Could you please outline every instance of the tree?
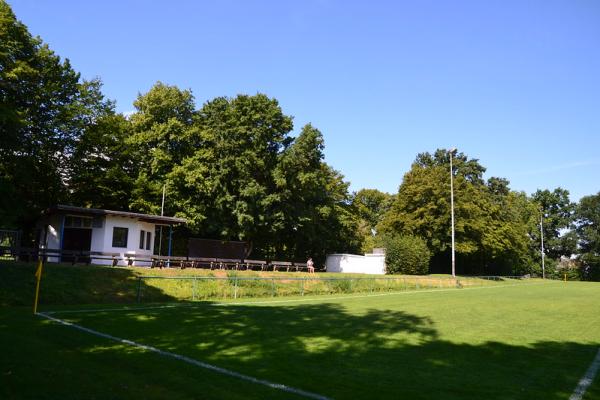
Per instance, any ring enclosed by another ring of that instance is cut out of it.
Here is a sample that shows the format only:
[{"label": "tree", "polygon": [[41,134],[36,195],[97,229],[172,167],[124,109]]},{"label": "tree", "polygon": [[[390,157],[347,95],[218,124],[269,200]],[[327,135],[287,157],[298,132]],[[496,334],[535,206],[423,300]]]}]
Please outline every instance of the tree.
[{"label": "tree", "polygon": [[0,138],[0,191],[3,195],[0,205],[0,217],[12,225],[30,228],[42,209],[58,202],[68,200],[68,181],[73,154],[87,123],[105,108],[111,106],[93,89],[98,83],[81,81],[78,73],[73,70],[68,60],[62,60],[39,39],[31,36],[24,25],[18,21],[5,1],[0,1],[0,130],[2,134]]},{"label": "tree", "polygon": [[[558,259],[562,256],[569,256],[576,252],[576,243],[573,234],[565,234],[573,228],[573,215],[575,206],[569,199],[569,192],[559,187],[552,191],[546,190],[537,190],[532,196],[532,200],[537,206],[539,211],[537,224],[540,224],[540,216],[543,216],[544,247],[547,255],[554,259]],[[534,243],[540,243],[539,228],[531,233]]]},{"label": "tree", "polygon": [[[156,214],[160,213],[163,187],[167,182],[167,178],[174,168],[180,165],[185,158],[191,156],[201,144],[196,122],[194,99],[191,91],[157,82],[147,93],[139,95],[134,103],[136,111],[131,117],[133,133],[128,140],[128,144],[134,148],[135,158],[139,161],[138,174],[134,182],[130,206],[132,210]],[[171,203],[167,203],[167,211],[170,215],[176,210],[171,208]]]},{"label": "tree", "polygon": [[121,114],[109,114],[98,119],[88,126],[75,149],[69,187],[71,191],[70,199],[73,204],[88,207],[122,210],[128,210],[136,177],[139,172],[140,161],[135,151],[128,143],[131,132],[131,123]]},{"label": "tree", "polygon": [[284,114],[275,99],[271,99],[263,94],[252,96],[241,95],[233,99],[217,98],[205,104],[198,112],[198,145],[192,146],[192,153],[183,158],[180,165],[176,165],[168,177],[174,191],[174,201],[180,214],[188,219],[192,229],[209,237],[265,243],[272,238],[278,216],[272,213],[278,200],[273,175],[280,153],[293,139],[288,135],[292,128],[292,119]]},{"label": "tree", "polygon": [[579,240],[581,258],[584,267],[583,274],[583,279],[600,281],[600,192],[595,195],[586,196],[581,199],[576,209],[575,215],[576,221],[576,230]]},{"label": "tree", "polygon": [[[510,192],[507,179],[491,178],[487,184],[483,181],[484,167],[476,160],[459,153],[453,159],[453,172],[454,180],[457,269],[459,273],[493,274],[508,273],[515,269],[522,269],[531,262],[528,258],[527,213],[521,210],[527,199],[522,195]],[[405,175],[395,201],[378,226],[378,230],[385,234],[417,236],[425,240],[433,255],[431,267],[433,272],[449,272],[450,266],[451,224],[450,207],[449,156],[445,150],[437,150],[434,154],[422,153],[418,155],[410,170]]]},{"label": "tree", "polygon": [[358,230],[359,234],[362,239],[361,251],[365,253],[370,252],[376,245],[376,228],[385,213],[389,210],[392,205],[394,200],[394,196],[375,189],[361,189],[352,196],[352,207],[356,210],[358,222]]}]

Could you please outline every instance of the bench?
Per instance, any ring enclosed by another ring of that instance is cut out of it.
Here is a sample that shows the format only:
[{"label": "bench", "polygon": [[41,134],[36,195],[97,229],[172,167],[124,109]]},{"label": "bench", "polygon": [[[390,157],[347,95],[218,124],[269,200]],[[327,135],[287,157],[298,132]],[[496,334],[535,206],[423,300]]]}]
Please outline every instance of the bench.
[{"label": "bench", "polygon": [[263,271],[267,268],[268,264],[267,261],[259,260],[243,260],[243,261],[242,265],[245,266],[246,270],[254,270],[254,268],[260,268],[261,271]]},{"label": "bench", "polygon": [[215,261],[218,266],[219,269],[223,269],[225,270],[229,268],[233,269],[238,270],[240,265],[243,261],[240,259],[220,259],[219,258],[215,259]]},{"label": "bench", "polygon": [[270,265],[272,266],[274,272],[275,271],[285,268],[288,273],[291,267],[293,267],[293,263],[292,262],[284,261],[271,261]]},{"label": "bench", "polygon": [[195,268],[204,268],[213,269],[214,266],[216,262],[216,258],[194,257],[188,257],[188,260],[190,267]]},{"label": "bench", "polygon": [[295,262],[293,263],[293,267],[297,273],[299,271],[304,271],[309,272],[308,267],[306,262],[302,263],[303,262]]}]

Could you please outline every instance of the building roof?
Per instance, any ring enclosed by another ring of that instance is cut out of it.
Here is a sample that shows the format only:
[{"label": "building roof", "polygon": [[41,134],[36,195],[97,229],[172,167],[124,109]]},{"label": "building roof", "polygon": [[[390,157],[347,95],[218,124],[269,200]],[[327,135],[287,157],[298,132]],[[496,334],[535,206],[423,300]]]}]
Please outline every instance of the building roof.
[{"label": "building roof", "polygon": [[81,215],[101,216],[112,215],[137,219],[141,221],[159,224],[169,225],[176,224],[185,224],[187,221],[181,218],[162,216],[130,212],[110,210],[90,208],[80,207],[65,205],[57,205],[48,209],[43,213],[47,215],[58,213],[62,214],[71,213]]}]

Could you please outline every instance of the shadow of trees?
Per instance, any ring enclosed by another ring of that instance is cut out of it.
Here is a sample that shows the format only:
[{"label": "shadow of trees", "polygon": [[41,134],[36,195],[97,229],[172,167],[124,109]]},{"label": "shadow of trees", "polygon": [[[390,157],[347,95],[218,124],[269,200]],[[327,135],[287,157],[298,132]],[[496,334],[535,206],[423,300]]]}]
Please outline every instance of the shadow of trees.
[{"label": "shadow of trees", "polygon": [[[131,303],[136,301],[137,291],[137,275],[130,269],[115,267],[57,264],[45,263],[40,292],[40,305],[71,305],[125,303]],[[35,287],[35,279],[34,274],[37,266],[33,263],[29,263],[9,261],[0,261],[0,307],[32,305]],[[147,285],[142,281],[142,289],[146,295],[157,301],[177,301],[173,297],[166,294],[159,288]]]},{"label": "shadow of trees", "polygon": [[231,305],[203,304],[196,306],[166,310],[147,310],[143,312],[124,312],[78,316],[76,320],[86,326],[254,376],[297,387],[335,398],[488,399],[567,399],[596,352],[598,345],[567,342],[539,342],[525,346],[488,342],[476,345],[441,339],[433,322],[428,318],[394,310],[369,309],[359,313],[350,311],[340,304],[326,303],[282,306]]}]

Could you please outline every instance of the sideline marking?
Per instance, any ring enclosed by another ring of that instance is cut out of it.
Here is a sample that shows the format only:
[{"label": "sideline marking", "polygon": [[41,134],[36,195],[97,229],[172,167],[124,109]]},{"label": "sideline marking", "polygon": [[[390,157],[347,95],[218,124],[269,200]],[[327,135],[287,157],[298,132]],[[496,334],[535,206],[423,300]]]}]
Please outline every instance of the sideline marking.
[{"label": "sideline marking", "polygon": [[[252,304],[270,304],[317,301],[327,300],[352,299],[398,295],[406,295],[422,293],[449,292],[459,292],[466,290],[484,289],[539,285],[556,283],[558,282],[534,282],[528,283],[506,284],[483,286],[456,288],[417,290],[358,295],[333,296],[327,297],[322,295],[308,296],[304,298],[281,300],[266,300],[252,301],[230,302],[216,302],[208,305],[218,307],[223,306]],[[87,313],[117,311],[139,311],[159,309],[186,307],[194,308],[207,304],[200,301],[193,303],[182,303],[150,306],[112,308],[65,310],[43,311],[47,315],[61,314],[80,313]]]},{"label": "sideline marking", "polygon": [[581,400],[586,392],[588,388],[592,383],[597,373],[600,368],[600,347],[595,358],[590,365],[588,369],[584,375],[580,380],[572,395],[570,396],[569,400]]},{"label": "sideline marking", "polygon": [[319,400],[332,400],[322,395],[306,391],[282,384],[276,383],[246,375],[210,364],[186,356],[162,350],[157,348],[114,336],[87,328],[83,326],[53,317],[40,311],[37,315],[57,323],[100,337],[159,354],[163,356],[169,357],[206,369],[253,383],[263,385],[275,389],[299,395],[307,398]]}]

